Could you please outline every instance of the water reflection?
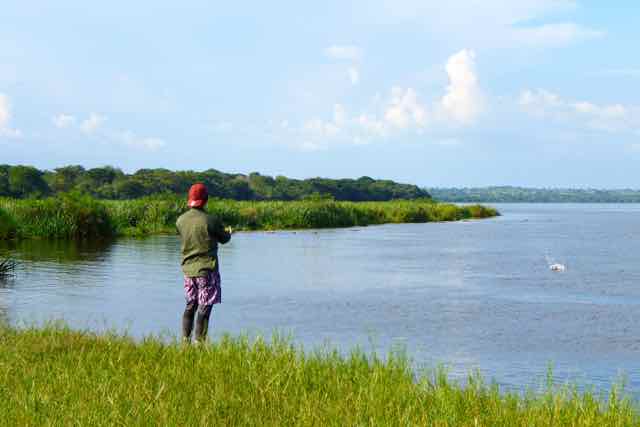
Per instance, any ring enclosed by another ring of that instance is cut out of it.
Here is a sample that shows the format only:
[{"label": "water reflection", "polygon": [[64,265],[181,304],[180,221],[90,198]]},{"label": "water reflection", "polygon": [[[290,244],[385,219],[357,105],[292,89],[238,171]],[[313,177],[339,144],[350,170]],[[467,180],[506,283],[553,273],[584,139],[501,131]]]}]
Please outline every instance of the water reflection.
[{"label": "water reflection", "polygon": [[9,307],[8,307],[6,295],[9,290],[15,286],[15,279],[13,275],[0,275],[0,324],[7,324],[9,321]]},{"label": "water reflection", "polygon": [[18,240],[0,241],[0,256],[6,255],[26,261],[30,261],[35,262],[39,261],[54,262],[62,264],[74,263],[80,261],[97,261],[102,260],[107,256],[114,241],[107,239],[83,240],[74,241],[62,240],[51,240],[30,239],[26,240]]},{"label": "water reflection", "polygon": [[[14,285],[15,281],[14,277],[13,272],[0,273],[0,324],[4,323],[7,324],[9,319],[8,314],[8,308],[6,298],[5,296],[9,289]],[[0,246],[0,262],[3,262],[6,258],[11,258],[12,252],[5,246],[9,245],[3,245],[6,247]],[[0,243],[8,243],[4,242],[0,241]]]}]

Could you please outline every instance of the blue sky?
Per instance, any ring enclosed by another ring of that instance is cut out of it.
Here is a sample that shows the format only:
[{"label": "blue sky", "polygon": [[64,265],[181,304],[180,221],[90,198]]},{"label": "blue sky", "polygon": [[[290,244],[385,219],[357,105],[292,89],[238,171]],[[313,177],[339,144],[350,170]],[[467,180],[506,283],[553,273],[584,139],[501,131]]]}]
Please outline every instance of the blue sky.
[{"label": "blue sky", "polygon": [[67,164],[112,165],[131,171],[139,168],[208,169],[247,173],[255,170],[269,175],[386,178],[428,186],[518,185],[556,187],[640,187],[640,57],[637,52],[639,4],[631,1],[606,2],[551,0],[450,0],[446,2],[407,0],[369,0],[309,2],[280,1],[88,2],[58,0],[47,2],[25,0],[2,5],[0,33],[0,163],[27,164],[50,169]]}]

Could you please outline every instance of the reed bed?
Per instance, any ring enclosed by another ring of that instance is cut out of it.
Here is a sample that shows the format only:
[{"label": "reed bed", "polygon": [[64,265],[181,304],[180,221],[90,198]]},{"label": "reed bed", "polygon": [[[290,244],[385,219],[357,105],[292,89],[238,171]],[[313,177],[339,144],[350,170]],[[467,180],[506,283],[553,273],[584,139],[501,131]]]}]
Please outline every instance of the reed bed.
[{"label": "reed bed", "polygon": [[0,207],[0,239],[8,239],[16,236],[17,229],[17,225],[14,218],[5,210]]},{"label": "reed bed", "polygon": [[108,214],[105,205],[89,196],[74,194],[64,194],[56,197],[41,199],[0,199],[0,209],[4,210],[15,225],[15,236],[19,237],[60,238],[86,238],[100,236],[110,236],[116,234]]},{"label": "reed bed", "polygon": [[[123,201],[98,201],[86,195],[67,195],[41,200],[0,199],[0,206],[9,220],[15,224],[13,234],[19,237],[76,238],[122,235],[142,236],[151,234],[175,232],[175,219],[187,209],[185,200],[172,196],[154,197]],[[221,218],[224,223],[240,230],[272,230],[346,227],[390,223],[416,223],[438,221],[451,221],[492,217],[498,214],[496,210],[479,205],[469,206],[459,206],[424,200],[380,202],[341,202],[329,200],[281,201],[251,201],[211,200],[207,206],[207,210]]]},{"label": "reed bed", "polygon": [[549,385],[537,392],[515,393],[501,392],[496,384],[486,384],[479,375],[471,375],[465,385],[450,381],[441,369],[416,377],[404,355],[391,354],[383,359],[357,351],[344,355],[334,350],[318,350],[304,353],[288,340],[275,337],[269,340],[225,337],[218,341],[197,347],[169,343],[150,337],[138,342],[117,334],[98,335],[70,330],[58,324],[39,328],[17,329],[0,325],[0,402],[1,424],[8,425],[320,425],[351,426],[369,425],[482,426],[637,426],[640,422],[636,404],[614,387],[608,395],[597,395],[591,392],[578,393],[574,387]]}]

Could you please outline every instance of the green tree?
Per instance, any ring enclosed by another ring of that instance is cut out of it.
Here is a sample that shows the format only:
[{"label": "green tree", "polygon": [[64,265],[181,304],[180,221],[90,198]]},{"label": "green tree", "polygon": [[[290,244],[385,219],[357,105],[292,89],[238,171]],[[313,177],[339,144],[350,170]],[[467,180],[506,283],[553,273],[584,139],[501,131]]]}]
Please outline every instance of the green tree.
[{"label": "green tree", "polygon": [[43,174],[44,173],[33,167],[27,166],[14,166],[9,169],[8,177],[9,193],[15,197],[25,197],[29,196],[34,197],[38,197],[46,195],[50,193],[49,188],[43,178]]},{"label": "green tree", "polygon": [[85,169],[79,165],[75,165],[71,166],[67,166],[54,169],[54,173],[49,173],[47,181],[51,190],[55,192],[69,192],[74,188],[78,181],[85,173]]},{"label": "green tree", "polygon": [[236,200],[252,200],[253,193],[245,177],[240,176],[236,176],[235,178],[228,181],[225,186],[230,197]]},{"label": "green tree", "polygon": [[144,186],[139,182],[135,179],[128,177],[123,176],[115,180],[113,184],[114,192],[116,198],[121,199],[131,199],[140,197],[144,196]]},{"label": "green tree", "polygon": [[[356,179],[340,179],[314,178],[302,180],[279,176],[275,178],[254,172],[248,175],[223,173],[212,168],[202,172],[192,171],[180,171],[176,172],[166,169],[141,169],[133,174],[125,174],[119,169],[109,166],[94,168],[86,170],[81,166],[75,165],[58,168],[53,171],[39,171],[33,167],[0,165],[0,196],[27,197],[74,191],[89,194],[97,198],[108,199],[127,199],[157,194],[170,193],[184,195],[192,183],[201,182],[207,186],[211,197],[244,200],[299,200],[311,195],[317,194],[339,200],[364,201],[380,201],[398,199],[431,198],[428,192],[413,185],[402,184],[387,180],[375,180],[367,176]],[[600,193],[590,193],[591,199],[606,200],[608,195]],[[566,197],[575,197],[573,193]]]},{"label": "green tree", "polygon": [[9,181],[8,177],[10,166],[8,165],[0,165],[0,197],[4,196],[4,197],[12,195],[10,194],[9,185]]},{"label": "green tree", "polygon": [[107,184],[111,184],[115,179],[124,175],[121,170],[110,166],[105,166],[103,167],[93,168],[88,170],[86,174],[91,180],[94,185],[101,186]]}]

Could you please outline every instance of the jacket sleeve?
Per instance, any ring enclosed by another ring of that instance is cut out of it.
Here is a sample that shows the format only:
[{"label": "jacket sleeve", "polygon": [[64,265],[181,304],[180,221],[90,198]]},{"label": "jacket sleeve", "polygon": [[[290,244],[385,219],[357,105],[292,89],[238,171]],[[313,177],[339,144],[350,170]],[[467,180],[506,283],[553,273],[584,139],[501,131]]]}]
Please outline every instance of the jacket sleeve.
[{"label": "jacket sleeve", "polygon": [[215,238],[219,243],[224,244],[228,242],[231,238],[231,234],[226,231],[222,223],[215,218],[209,215],[209,222],[208,226],[209,230],[209,234]]}]

